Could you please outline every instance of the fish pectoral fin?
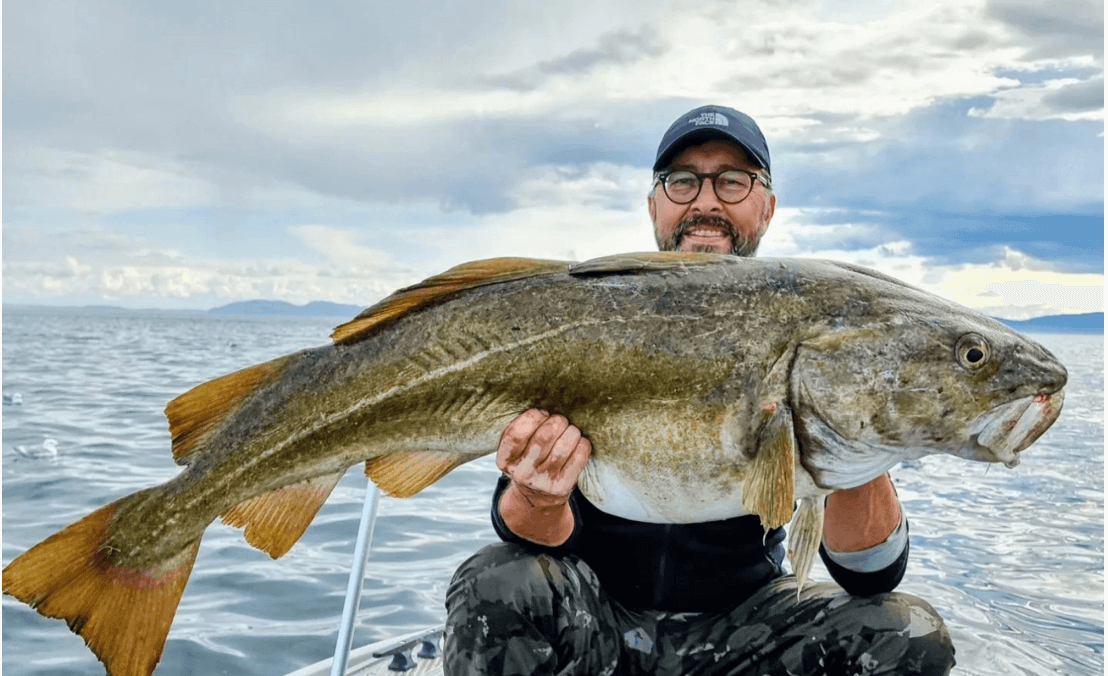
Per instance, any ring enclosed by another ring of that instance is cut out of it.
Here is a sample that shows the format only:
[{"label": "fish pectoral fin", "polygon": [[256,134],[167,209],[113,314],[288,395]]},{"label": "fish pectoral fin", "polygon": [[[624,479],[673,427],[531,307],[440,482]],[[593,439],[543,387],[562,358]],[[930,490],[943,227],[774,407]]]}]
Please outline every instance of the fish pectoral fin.
[{"label": "fish pectoral fin", "polygon": [[788,554],[797,582],[798,601],[801,590],[807,580],[822,538],[824,515],[824,498],[821,496],[801,498],[796,515],[789,529]]},{"label": "fish pectoral fin", "polygon": [[275,559],[284,556],[301,537],[344,474],[345,470],[334,474],[321,476],[276,490],[253,498],[227,510],[221,516],[224,523],[230,526],[244,528],[244,536],[248,543],[265,552]]},{"label": "fish pectoral fin", "polygon": [[199,538],[172,557],[153,566],[145,565],[140,569],[129,568],[119,560],[118,552],[106,544],[116,510],[126,502],[147,497],[140,492],[105,506],[33,547],[10,563],[3,571],[3,591],[34,607],[43,616],[65,620],[73,632],[81,636],[109,673],[115,676],[150,676],[159,660],[175,613],[192,568],[200,543]]},{"label": "fish pectoral fin", "polygon": [[788,406],[782,403],[776,403],[772,412],[760,430],[754,456],[750,461],[742,490],[743,507],[749,513],[758,514],[765,529],[780,527],[789,521],[793,514],[796,444],[791,412]]},{"label": "fish pectoral fin", "polygon": [[411,497],[469,459],[459,454],[441,451],[414,451],[388,454],[367,460],[365,473],[376,485],[392,497]]},{"label": "fish pectoral fin", "polygon": [[293,355],[289,355],[238,371],[199,385],[170,401],[165,410],[169,423],[174,461],[181,465],[187,465],[193,456],[203,448],[202,439],[239,406],[244,398],[262,384],[271,381],[281,373]]},{"label": "fish pectoral fin", "polygon": [[389,321],[416,309],[432,305],[451,296],[454,292],[539,275],[565,271],[569,264],[563,261],[521,258],[495,258],[464,263],[438,275],[429,278],[415,285],[399,290],[365,310],[352,320],[335,328],[331,336],[335,344],[352,344],[372,335]]}]

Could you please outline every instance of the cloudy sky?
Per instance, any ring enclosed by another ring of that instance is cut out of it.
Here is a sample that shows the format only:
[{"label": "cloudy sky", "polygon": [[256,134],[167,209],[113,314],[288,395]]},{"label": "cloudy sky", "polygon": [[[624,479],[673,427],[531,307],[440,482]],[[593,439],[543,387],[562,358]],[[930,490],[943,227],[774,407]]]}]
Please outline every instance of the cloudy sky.
[{"label": "cloudy sky", "polygon": [[1095,0],[1028,0],[651,2],[642,0],[563,0],[557,3],[328,0],[323,2],[194,0],[148,3],[107,0],[7,0],[3,12],[3,302],[201,309],[252,298],[370,304],[390,291],[466,260],[506,255],[575,259],[655,248],[644,203],[657,142],[674,118],[704,102],[734,106],[757,119],[769,140],[779,207],[759,255],[826,257],[862,263],[994,315],[1016,319],[1048,314],[1103,311],[1103,5]]}]

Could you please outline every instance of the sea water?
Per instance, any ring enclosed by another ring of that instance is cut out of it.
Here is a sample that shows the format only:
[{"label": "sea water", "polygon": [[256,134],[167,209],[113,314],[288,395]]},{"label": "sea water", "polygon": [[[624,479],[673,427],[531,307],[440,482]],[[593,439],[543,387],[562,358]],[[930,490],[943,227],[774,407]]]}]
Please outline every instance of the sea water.
[{"label": "sea water", "polygon": [[[911,527],[911,559],[901,589],[929,600],[946,620],[957,648],[956,675],[1103,674],[1103,336],[1035,335],[1069,368],[1063,416],[1013,470],[945,457],[929,457],[891,470]],[[148,312],[3,309],[3,564],[49,535],[109,501],[169,479],[180,470],[172,461],[163,407],[171,398],[208,379],[297,349],[327,343],[333,319],[240,319]],[[357,467],[345,476],[299,543],[278,562],[246,544],[240,532],[216,522],[208,529],[156,673],[277,676],[332,655],[366,484]],[[489,457],[463,466],[411,499],[382,499],[354,638],[355,646],[442,622],[444,591],[455,568],[475,550],[496,539],[489,522],[490,494],[498,472]],[[3,597],[3,672],[28,675],[102,674],[100,664],[63,622],[44,618],[19,601]],[[812,577],[830,579],[818,563]]]}]

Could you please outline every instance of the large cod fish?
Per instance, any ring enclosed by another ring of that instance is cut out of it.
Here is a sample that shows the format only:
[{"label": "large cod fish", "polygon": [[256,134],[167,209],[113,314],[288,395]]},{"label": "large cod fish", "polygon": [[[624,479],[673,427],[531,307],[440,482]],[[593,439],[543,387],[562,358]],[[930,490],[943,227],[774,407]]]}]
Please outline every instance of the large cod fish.
[{"label": "large cod fish", "polygon": [[1060,415],[1067,372],[1046,349],[988,318],[867,269],[829,261],[743,258],[705,254],[650,253],[615,256],[580,263],[501,258],[465,264],[386,298],[334,332],[332,344],[289,355],[204,383],[167,405],[174,460],[186,468],[172,480],[110,503],[25,552],[3,570],[3,590],[48,616],[66,620],[114,676],[146,676],[155,669],[205,529],[216,518],[245,529],[246,540],[276,558],[289,551],[350,465],[365,461],[366,472],[388,495],[410,496],[466,462],[494,451],[505,424],[532,406],[564,414],[592,440],[594,451],[578,486],[600,509],[634,520],[683,523],[757,514],[768,529],[789,522],[799,501],[789,549],[802,585],[821,537],[824,495],[870,481],[903,460],[939,453],[1015,466],[1022,452]]}]

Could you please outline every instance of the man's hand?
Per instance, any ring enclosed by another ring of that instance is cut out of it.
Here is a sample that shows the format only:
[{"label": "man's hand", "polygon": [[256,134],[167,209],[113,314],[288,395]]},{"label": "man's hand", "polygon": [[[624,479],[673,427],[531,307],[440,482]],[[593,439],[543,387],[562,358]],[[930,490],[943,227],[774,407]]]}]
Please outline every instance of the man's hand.
[{"label": "man's hand", "polygon": [[512,481],[534,507],[550,507],[565,504],[591,454],[591,443],[563,416],[550,414],[537,409],[530,409],[509,423],[502,435],[497,450],[497,465]]},{"label": "man's hand", "polygon": [[499,509],[504,522],[512,532],[530,541],[549,546],[561,545],[572,534],[574,522],[567,500],[592,453],[591,443],[564,417],[531,408],[509,423],[501,437],[497,452],[497,466],[511,478],[511,484],[500,500]]}]

